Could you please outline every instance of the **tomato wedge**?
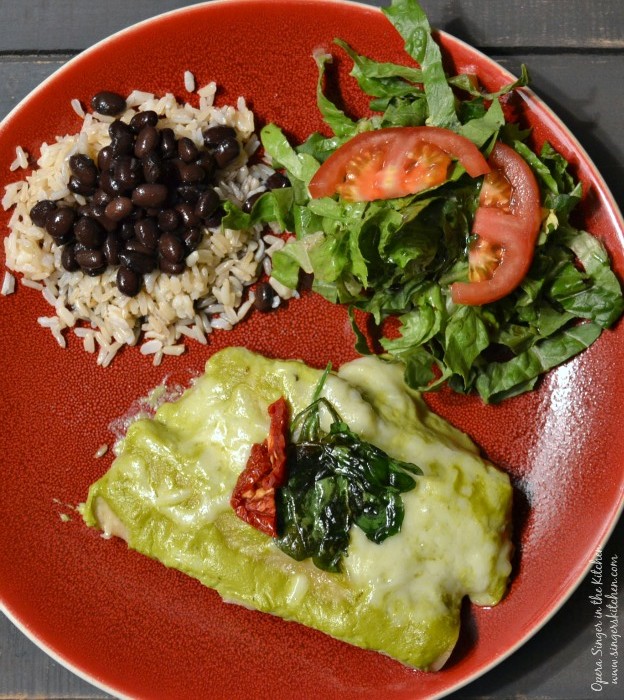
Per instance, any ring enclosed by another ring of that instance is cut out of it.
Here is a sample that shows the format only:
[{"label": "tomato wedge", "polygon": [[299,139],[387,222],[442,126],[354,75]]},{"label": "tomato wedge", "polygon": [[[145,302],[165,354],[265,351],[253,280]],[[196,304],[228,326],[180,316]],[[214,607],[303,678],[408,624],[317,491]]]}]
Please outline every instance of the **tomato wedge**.
[{"label": "tomato wedge", "polygon": [[449,167],[453,159],[457,159],[472,177],[483,175],[491,169],[477,147],[465,137],[440,127],[392,127],[358,134],[340,147],[321,165],[309,184],[309,191],[312,199],[337,194],[347,201],[369,201],[402,197],[442,184],[447,180]]},{"label": "tomato wedge", "polygon": [[272,537],[277,537],[277,524],[275,490],[284,484],[286,477],[286,442],[288,427],[288,405],[285,399],[282,397],[268,407],[271,420],[268,438],[262,443],[252,445],[251,452],[245,468],[239,476],[230,500],[230,504],[239,518],[264,533]]},{"label": "tomato wedge", "polygon": [[451,296],[455,303],[467,305],[483,305],[502,298],[514,290],[524,279],[532,262],[535,245],[541,227],[541,211],[539,187],[533,172],[521,156],[512,148],[497,141],[488,161],[492,169],[490,174],[485,177],[480,199],[480,205],[476,213],[472,232],[478,237],[469,250],[469,282],[458,282],[451,285]]}]

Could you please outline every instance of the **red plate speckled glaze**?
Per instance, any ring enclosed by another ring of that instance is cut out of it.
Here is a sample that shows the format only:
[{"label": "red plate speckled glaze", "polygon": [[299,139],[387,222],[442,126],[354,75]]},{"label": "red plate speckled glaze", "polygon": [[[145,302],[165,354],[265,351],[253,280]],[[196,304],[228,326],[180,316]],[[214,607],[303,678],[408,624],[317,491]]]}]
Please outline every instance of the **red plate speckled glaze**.
[{"label": "red plate speckled glaze", "polygon": [[[93,458],[99,445],[112,442],[108,424],[165,377],[185,383],[216,349],[238,344],[277,358],[299,357],[320,368],[330,360],[336,365],[355,356],[346,313],[307,293],[273,315],[254,314],[232,332],[215,332],[209,347],[191,344],[188,353],[155,369],[135,348],[122,353],[108,369],[99,368],[74,337],[65,351],[35,321],[50,310],[37,292],[23,288],[1,302],[2,401],[0,407],[2,467],[0,478],[0,596],[4,610],[41,646],[84,677],[117,695],[148,698],[272,697],[388,699],[438,697],[468,682],[504,658],[545,622],[571,593],[616,522],[622,504],[624,449],[618,419],[624,409],[624,328],[621,323],[580,357],[551,373],[535,392],[494,407],[444,391],[428,399],[432,407],[477,440],[486,455],[511,474],[517,487],[515,522],[518,552],[511,589],[502,604],[491,610],[467,609],[461,640],[446,668],[435,675],[414,671],[380,655],[354,648],[304,627],[221,602],[217,594],[189,578],[127,549],[121,540],[105,541],[70,508],[85,498],[89,484],[107,469],[111,457]],[[361,5],[320,0],[233,0],[190,7],[137,25],[101,43],[72,60],[19,105],[0,127],[1,186],[20,175],[6,171],[18,144],[37,155],[39,143],[80,127],[69,101],[76,96],[85,104],[100,89],[171,91],[184,100],[183,70],[192,70],[199,86],[213,79],[220,85],[219,102],[230,103],[243,94],[257,114],[258,126],[274,120],[297,140],[322,127],[315,101],[316,68],[310,54],[339,35],[361,52],[386,61],[405,61],[401,40],[378,10]],[[587,191],[582,210],[586,226],[605,241],[620,277],[624,276],[623,222],[610,194],[582,148],[548,109],[528,91],[522,99],[522,120],[533,126],[536,145],[547,138],[572,162]],[[448,57],[457,71],[477,71],[486,87],[493,90],[511,79],[498,65],[453,37],[440,36]],[[336,63],[348,109],[362,113],[367,105],[348,76],[349,64],[340,57]],[[2,214],[3,235],[9,216]]]}]

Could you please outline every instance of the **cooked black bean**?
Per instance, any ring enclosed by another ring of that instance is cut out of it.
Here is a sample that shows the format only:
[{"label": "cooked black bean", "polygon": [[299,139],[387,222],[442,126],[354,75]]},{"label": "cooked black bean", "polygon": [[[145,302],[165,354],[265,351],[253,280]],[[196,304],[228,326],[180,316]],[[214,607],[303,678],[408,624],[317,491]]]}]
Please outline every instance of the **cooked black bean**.
[{"label": "cooked black bean", "polygon": [[115,197],[105,206],[105,213],[107,217],[114,221],[119,221],[127,217],[132,213],[134,206],[131,199],[128,197]]},{"label": "cooked black bean", "polygon": [[132,200],[135,205],[147,207],[156,207],[161,205],[166,200],[168,193],[168,189],[164,184],[154,183],[140,184],[132,191]]},{"label": "cooked black bean", "polygon": [[127,241],[131,239],[135,236],[135,227],[136,223],[130,220],[122,221],[117,233],[121,241]]},{"label": "cooked black bean", "polygon": [[137,241],[138,241],[149,249],[156,249],[160,232],[155,219],[151,218],[144,218],[134,223],[134,231]]},{"label": "cooked black bean", "polygon": [[207,129],[203,134],[204,145],[208,148],[216,148],[222,140],[232,138],[236,139],[236,132],[233,127],[227,126],[217,126]]},{"label": "cooked black bean", "polygon": [[69,166],[72,173],[80,182],[87,186],[94,186],[97,180],[98,172],[97,168],[93,160],[88,156],[84,154],[74,154],[69,159]]},{"label": "cooked black bean", "polygon": [[116,279],[117,287],[122,294],[129,297],[134,297],[139,293],[142,283],[142,278],[140,274],[126,266],[123,265],[118,268]]},{"label": "cooked black bean", "polygon": [[117,265],[119,262],[119,253],[122,248],[122,244],[117,234],[112,232],[107,234],[106,238],[102,246],[102,250],[104,254],[106,261],[109,265]]},{"label": "cooked black bean", "polygon": [[159,153],[152,151],[146,157],[142,159],[142,163],[143,177],[147,183],[155,183],[163,176],[162,157]]},{"label": "cooked black bean", "polygon": [[147,217],[147,210],[144,208],[139,206],[135,206],[131,216],[132,220],[136,222]]},{"label": "cooked black bean", "polygon": [[[213,182],[215,171],[232,163],[240,155],[241,147],[233,127],[220,126],[209,129],[203,134],[205,149],[200,148],[188,137],[177,138],[172,128],[157,129],[159,118],[155,111],[137,112],[127,124],[119,118],[112,120],[108,129],[111,143],[99,151],[95,162],[85,154],[75,154],[69,158],[70,175],[69,190],[87,197],[87,204],[60,208],[51,200],[40,201],[30,210],[34,225],[44,226],[57,244],[62,245],[61,264],[65,270],[81,269],[88,275],[101,275],[109,265],[118,265],[117,286],[122,294],[133,297],[140,291],[144,276],[158,267],[166,274],[181,274],[186,268],[185,257],[199,246],[204,236],[202,226],[217,227],[225,212],[218,194],[207,182]],[[101,113],[117,116],[126,108],[125,99],[114,93],[100,92],[91,102]],[[267,180],[266,189],[289,186],[288,178],[278,173]],[[246,201],[243,207],[248,212],[261,193],[257,193]],[[265,293],[270,308],[274,293],[270,287]],[[256,296],[261,297],[263,293],[260,285]],[[257,299],[256,305],[265,303]]]},{"label": "cooked black bean", "polygon": [[167,274],[181,274],[186,268],[186,264],[184,260],[177,262],[173,262],[165,258],[161,258],[159,261],[159,267],[161,271]]},{"label": "cooked black bean", "polygon": [[178,165],[178,170],[180,181],[184,184],[197,184],[201,182],[205,179],[205,172],[201,166],[194,162],[188,163],[181,161]]},{"label": "cooked black bean", "polygon": [[74,225],[73,229],[74,235],[77,241],[87,248],[99,248],[104,242],[106,238],[106,231],[94,218],[83,216],[78,219]]},{"label": "cooked black bean", "polygon": [[122,156],[114,160],[112,171],[113,178],[125,191],[129,191],[133,189],[142,182],[142,169],[140,161],[134,157]]},{"label": "cooked black bean", "polygon": [[109,116],[115,116],[124,111],[126,107],[126,102],[124,98],[117,93],[109,91],[100,91],[92,97],[91,104],[93,110],[101,114]]},{"label": "cooked black bean", "polygon": [[130,125],[120,119],[117,119],[109,124],[108,131],[111,140],[115,139],[121,136],[129,136],[134,139],[134,133]]},{"label": "cooked black bean", "polygon": [[242,210],[247,213],[251,212],[252,208],[255,203],[264,193],[264,191],[258,191],[252,195],[247,198],[244,202],[242,206]]},{"label": "cooked black bean", "polygon": [[177,145],[178,155],[186,164],[197,159],[199,155],[199,151],[194,142],[189,137],[181,137],[178,141]]},{"label": "cooked black bean", "polygon": [[167,158],[171,158],[177,155],[177,145],[175,135],[172,129],[167,127],[160,131],[161,138],[160,147],[163,157]]},{"label": "cooked black bean", "polygon": [[194,185],[185,185],[178,186],[177,193],[180,199],[184,202],[189,203],[194,205],[198,200],[201,192],[198,186]]},{"label": "cooked black bean", "polygon": [[61,207],[50,211],[46,218],[45,227],[46,231],[54,238],[56,242],[66,242],[66,239],[71,238],[72,229],[76,216],[74,209],[69,207]]},{"label": "cooked black bean", "polygon": [[288,177],[282,173],[278,172],[275,172],[267,179],[265,185],[269,190],[290,187],[291,183]]},{"label": "cooked black bean", "polygon": [[75,175],[71,175],[68,182],[68,189],[75,194],[79,194],[83,196],[90,196],[94,194],[95,190],[95,186],[86,184],[82,181],[78,179]]},{"label": "cooked black bean", "polygon": [[254,306],[260,311],[264,312],[272,310],[273,306],[272,306],[275,295],[275,291],[271,285],[267,282],[262,282],[257,285],[255,292],[255,297]]},{"label": "cooked black bean", "polygon": [[176,263],[181,261],[185,256],[185,248],[183,242],[176,236],[172,233],[166,232],[160,238],[158,245],[158,251],[161,257],[171,262]]},{"label": "cooked black bean", "polygon": [[214,153],[214,157],[218,168],[223,168],[225,167],[236,159],[240,152],[240,145],[238,141],[235,137],[222,140],[215,148]]},{"label": "cooked black bean", "polygon": [[100,188],[107,194],[113,197],[123,194],[125,189],[121,183],[114,178],[111,170],[106,170],[101,173],[100,178]]},{"label": "cooked black bean", "polygon": [[197,248],[202,239],[203,235],[201,229],[198,227],[190,227],[184,231],[182,235],[182,239],[185,245],[188,252],[191,252]]},{"label": "cooked black bean", "polygon": [[72,244],[68,244],[63,246],[61,253],[61,263],[64,269],[69,272],[73,272],[79,269],[79,265],[76,259],[75,254],[75,246]]},{"label": "cooked black bean", "polygon": [[92,200],[93,205],[98,206],[102,206],[104,207],[111,201],[112,197],[102,189],[97,189],[93,195]]},{"label": "cooked black bean", "polygon": [[97,159],[97,165],[100,171],[103,172],[109,170],[112,164],[113,154],[113,150],[110,145],[101,149],[98,154]]},{"label": "cooked black bean", "polygon": [[115,231],[118,226],[118,222],[114,221],[107,216],[105,212],[105,207],[92,205],[91,210],[90,217],[97,221],[107,232]]},{"label": "cooked black bean", "polygon": [[103,251],[98,249],[91,249],[81,250],[83,249],[76,251],[75,256],[76,260],[81,269],[86,273],[94,276],[104,271],[106,267],[106,259]]},{"label": "cooked black bean", "polygon": [[148,126],[148,125],[153,127],[157,125],[159,118],[156,112],[152,110],[147,110],[145,111],[137,112],[130,120],[129,124],[134,133],[139,133],[143,127]]},{"label": "cooked black bean", "polygon": [[220,226],[222,220],[225,213],[224,208],[220,205],[210,216],[205,219],[205,225],[209,228],[214,228]]},{"label": "cooked black bean", "polygon": [[220,198],[214,189],[208,188],[200,195],[195,207],[195,212],[201,219],[206,219],[212,215],[220,205]]},{"label": "cooked black bean", "polygon": [[74,241],[67,245],[71,245],[74,249],[75,254],[81,251],[89,250],[87,247],[80,243],[76,241]]},{"label": "cooked black bean", "polygon": [[155,246],[154,248],[146,246],[140,242],[136,238],[126,242],[123,250],[128,251],[139,253],[148,257],[154,257],[156,253]]},{"label": "cooked black bean", "polygon": [[181,184],[180,173],[179,171],[180,167],[184,165],[180,159],[176,158],[168,158],[162,160],[161,167],[162,168],[160,181],[164,184],[171,190],[175,190]]},{"label": "cooked black bean", "polygon": [[146,125],[138,134],[134,146],[134,154],[139,158],[143,158],[153,151],[159,144],[161,138],[160,133],[154,126]]},{"label": "cooked black bean", "polygon": [[175,209],[163,209],[158,215],[157,220],[159,229],[162,231],[174,231],[181,225],[181,217]]},{"label": "cooked black bean", "polygon": [[44,229],[46,223],[46,219],[49,213],[57,208],[57,204],[51,200],[41,200],[32,207],[30,211],[30,218],[35,225]]},{"label": "cooked black bean", "polygon": [[211,179],[216,169],[216,164],[214,156],[208,151],[202,151],[199,156],[195,162],[204,170],[205,176],[207,180]]},{"label": "cooked black bean", "polygon": [[121,264],[138,273],[143,274],[147,274],[153,271],[156,265],[156,258],[137,251],[129,250],[124,250],[119,253],[119,259]]},{"label": "cooked black bean", "polygon": [[199,216],[195,213],[195,209],[193,205],[189,203],[180,203],[175,206],[175,210],[177,211],[184,226],[188,228],[189,227],[199,226],[201,221]]},{"label": "cooked black bean", "polygon": [[130,155],[133,154],[134,148],[134,135],[123,134],[111,141],[111,146],[114,156]]}]

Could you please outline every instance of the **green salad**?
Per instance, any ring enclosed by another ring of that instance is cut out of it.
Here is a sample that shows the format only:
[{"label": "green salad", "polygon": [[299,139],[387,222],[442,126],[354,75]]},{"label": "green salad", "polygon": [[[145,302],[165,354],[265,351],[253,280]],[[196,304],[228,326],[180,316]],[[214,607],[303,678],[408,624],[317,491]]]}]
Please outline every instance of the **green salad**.
[{"label": "green salad", "polygon": [[[272,221],[295,236],[273,257],[273,278],[290,288],[298,287],[301,271],[313,274],[313,289],[331,302],[348,305],[358,353],[370,353],[366,337],[357,326],[355,309],[371,314],[385,358],[402,360],[408,386],[424,392],[447,383],[455,392],[477,392],[485,402],[497,402],[534,388],[539,376],[587,348],[618,319],[624,308],[621,288],[601,241],[573,224],[570,216],[582,197],[581,184],[575,180],[565,159],[547,142],[537,154],[531,147],[530,132],[506,117],[505,100],[529,81],[524,66],[519,79],[495,93],[486,93],[471,74],[448,76],[425,13],[416,0],[394,0],[383,12],[405,41],[406,65],[380,62],[359,54],[339,38],[334,43],[354,62],[351,74],[370,98],[370,114],[354,121],[326,96],[325,83],[329,54],[315,54],[318,71],[317,102],[330,134],[313,133],[302,144],[291,144],[277,124],[269,124],[260,133],[265,152],[289,179],[291,186],[265,192],[248,213],[228,204],[223,224],[234,229]],[[501,179],[470,175],[465,161],[452,150],[422,142],[422,127],[469,142],[495,170],[503,155],[510,166]],[[538,196],[531,216],[538,216],[533,234],[527,234],[523,181],[512,179],[518,165],[530,171]],[[397,142],[413,133],[420,160],[396,165]],[[318,186],[344,154],[352,156],[334,190]],[[497,295],[475,293],[516,274],[517,280]],[[461,285],[473,293],[471,302],[458,302]],[[442,178],[427,180],[432,172],[443,172]],[[384,135],[383,154],[376,144]],[[417,186],[405,189],[406,178]]]}]

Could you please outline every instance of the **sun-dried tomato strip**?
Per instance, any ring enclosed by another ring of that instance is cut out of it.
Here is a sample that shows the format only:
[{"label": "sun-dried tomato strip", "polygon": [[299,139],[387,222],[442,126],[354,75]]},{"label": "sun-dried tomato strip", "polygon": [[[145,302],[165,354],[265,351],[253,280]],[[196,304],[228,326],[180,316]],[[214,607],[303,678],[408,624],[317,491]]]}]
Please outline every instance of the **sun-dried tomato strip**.
[{"label": "sun-dried tomato strip", "polygon": [[286,454],[286,442],[289,420],[289,416],[288,405],[283,396],[268,407],[268,412],[271,419],[269,434],[267,440],[267,448],[273,469],[281,481],[278,486],[282,485],[285,476]]},{"label": "sun-dried tomato strip", "polygon": [[251,452],[245,468],[239,476],[230,501],[232,507],[239,518],[271,537],[277,537],[277,526],[275,490],[284,484],[286,476],[286,448],[289,417],[288,405],[285,399],[282,397],[267,408],[271,419],[268,438],[262,443],[252,445]]}]

